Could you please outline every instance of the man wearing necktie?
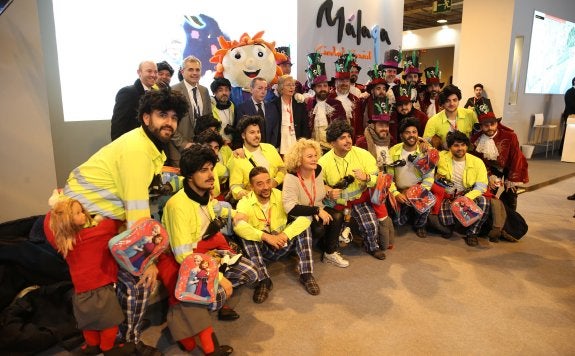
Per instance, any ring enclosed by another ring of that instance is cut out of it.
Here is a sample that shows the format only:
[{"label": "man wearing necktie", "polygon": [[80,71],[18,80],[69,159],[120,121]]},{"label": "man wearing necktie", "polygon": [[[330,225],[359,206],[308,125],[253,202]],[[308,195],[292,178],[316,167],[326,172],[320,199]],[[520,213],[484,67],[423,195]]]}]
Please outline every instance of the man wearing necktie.
[{"label": "man wearing necktie", "polygon": [[176,85],[172,86],[172,90],[181,92],[187,98],[190,109],[188,114],[181,120],[177,130],[173,137],[169,146],[167,165],[178,167],[180,156],[181,151],[191,145],[194,137],[194,130],[196,122],[200,116],[211,114],[211,103],[208,90],[207,88],[199,84],[201,73],[201,63],[197,57],[189,56],[184,59],[182,66],[181,73],[184,79]]},{"label": "man wearing necktie", "polygon": [[[243,117],[256,115],[260,116],[264,119],[260,128],[262,142],[271,144],[277,148],[279,144],[280,116],[277,107],[273,104],[269,102],[264,102],[267,92],[267,81],[263,78],[257,77],[252,80],[250,85],[252,94],[251,100],[247,100],[238,106],[235,114],[234,127],[236,127],[239,120]],[[241,147],[241,140],[234,140],[233,148]]]}]

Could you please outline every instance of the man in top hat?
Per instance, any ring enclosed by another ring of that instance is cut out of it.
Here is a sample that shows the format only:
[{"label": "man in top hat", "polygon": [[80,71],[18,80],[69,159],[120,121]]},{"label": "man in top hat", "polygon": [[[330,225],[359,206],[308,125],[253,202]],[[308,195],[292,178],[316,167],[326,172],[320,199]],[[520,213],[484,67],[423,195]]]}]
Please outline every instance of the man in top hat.
[{"label": "man in top hat", "polygon": [[487,168],[489,183],[489,188],[493,194],[497,193],[499,187],[503,185],[505,189],[499,199],[515,211],[517,206],[517,186],[529,182],[528,173],[528,164],[526,159],[520,149],[517,137],[513,130],[501,124],[489,107],[485,103],[476,107],[481,131],[475,134],[471,138],[471,143],[475,146],[475,150],[471,153],[482,159]]},{"label": "man in top hat", "polygon": [[335,75],[334,79],[335,85],[335,93],[330,94],[331,97],[340,101],[341,102],[346,113],[346,117],[353,129],[354,134],[353,139],[355,142],[357,133],[361,134],[364,130],[362,111],[362,104],[361,99],[354,95],[350,91],[350,71],[351,65],[355,60],[355,56],[351,53],[341,55],[335,63]]},{"label": "man in top hat", "polygon": [[414,107],[419,110],[420,109],[419,98],[419,93],[424,90],[425,90],[425,86],[422,84],[421,79],[422,74],[423,74],[419,68],[419,60],[417,56],[415,51],[413,51],[411,56],[404,58],[404,73],[402,77],[407,85],[411,85],[411,90],[410,97]]},{"label": "man in top hat", "polygon": [[[276,51],[285,55],[287,59],[283,60],[276,61],[277,64],[281,69],[284,75],[291,75],[291,69],[292,65],[290,53],[290,47],[283,46],[278,48],[277,46]],[[295,88],[295,92],[301,94],[304,92],[302,83],[296,80],[295,83],[296,87]]]},{"label": "man in top hat", "polygon": [[434,67],[429,67],[424,70],[426,81],[426,91],[423,98],[420,102],[420,110],[424,112],[429,118],[436,114],[441,110],[438,98],[439,93],[444,84],[443,82],[440,82],[440,74],[438,66]]},{"label": "man in top hat", "polygon": [[308,67],[306,71],[308,79],[308,84],[315,93],[315,96],[308,99],[306,103],[309,118],[308,123],[312,138],[320,143],[324,149],[329,149],[329,145],[326,139],[326,130],[328,125],[333,121],[338,119],[345,120],[346,114],[341,102],[336,99],[329,97],[329,87],[325,69],[325,64],[320,62],[321,54],[317,53],[311,53],[307,55],[308,63]]},{"label": "man in top hat", "polygon": [[350,92],[354,95],[360,98],[364,97],[368,95],[364,94],[366,92],[366,88],[363,84],[357,83],[359,73],[361,70],[361,66],[359,66],[355,60],[351,63],[350,68]]},{"label": "man in top hat", "polygon": [[393,94],[391,90],[395,85],[400,84],[400,80],[396,77],[404,70],[399,65],[402,55],[400,51],[392,49],[385,52],[383,67],[385,70],[385,79],[389,87],[387,94],[388,99],[390,104],[394,104],[394,98]]},{"label": "man in top hat", "polygon": [[368,97],[364,99],[363,103],[364,107],[363,114],[363,124],[366,128],[374,113],[374,102],[381,102],[385,101],[387,92],[389,87],[385,79],[385,70],[381,64],[379,65],[374,65],[373,69],[371,69],[366,73],[370,78],[370,80],[366,86],[366,93],[370,93]]},{"label": "man in top hat", "polygon": [[357,139],[355,146],[362,148],[370,152],[377,161],[379,166],[382,166],[382,157],[389,157],[389,147],[392,146],[392,138],[390,134],[390,117],[391,105],[385,103],[385,97],[380,97],[369,101],[373,107],[370,111],[371,113],[363,136]]},{"label": "man in top hat", "polygon": [[390,134],[395,142],[401,142],[399,128],[404,120],[410,117],[418,121],[417,127],[419,133],[423,133],[428,120],[427,115],[414,107],[412,93],[413,95],[413,88],[412,84],[403,84],[394,86],[393,91],[395,99],[395,110],[392,112],[390,122]]}]

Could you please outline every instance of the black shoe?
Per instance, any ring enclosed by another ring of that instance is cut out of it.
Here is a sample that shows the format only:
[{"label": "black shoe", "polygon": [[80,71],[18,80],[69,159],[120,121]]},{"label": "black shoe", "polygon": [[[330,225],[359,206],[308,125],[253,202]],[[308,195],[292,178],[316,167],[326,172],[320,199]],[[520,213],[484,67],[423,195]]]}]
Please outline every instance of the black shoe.
[{"label": "black shoe", "polygon": [[104,356],[126,356],[130,355],[131,356],[135,354],[136,354],[136,345],[133,343],[124,343],[116,345],[111,349],[103,352]]},{"label": "black shoe", "polygon": [[[156,348],[153,347],[145,344],[141,341],[139,341],[135,346],[135,354],[141,356],[163,356],[163,353]],[[126,345],[128,344],[127,342]]]},{"label": "black shoe", "polygon": [[573,194],[569,196],[566,198],[569,200],[575,200],[575,194]]},{"label": "black shoe", "polygon": [[218,312],[218,320],[225,321],[232,321],[237,320],[240,316],[235,310],[229,307],[225,306],[223,306]]},{"label": "black shoe", "polygon": [[259,304],[264,302],[268,297],[273,287],[273,283],[272,283],[271,279],[267,278],[267,279],[260,281],[260,282],[256,288],[255,288],[253,296],[253,300],[254,302]]},{"label": "black shoe", "polygon": [[473,234],[472,234],[465,236],[465,241],[467,245],[474,247],[478,245],[479,243],[477,235]]},{"label": "black shoe", "polygon": [[212,333],[212,339],[214,346],[214,351],[210,353],[206,353],[206,356],[226,356],[232,354],[234,350],[231,346],[227,345],[220,345],[215,333]]},{"label": "black shoe", "polygon": [[420,228],[415,228],[415,232],[418,237],[422,238],[426,238],[426,231],[424,227],[418,227]]},{"label": "black shoe", "polygon": [[427,222],[428,226],[434,230],[435,230],[440,233],[442,237],[447,239],[451,238],[453,233],[451,229],[449,227],[442,225],[439,221],[438,215],[431,215],[431,213],[428,217]]}]

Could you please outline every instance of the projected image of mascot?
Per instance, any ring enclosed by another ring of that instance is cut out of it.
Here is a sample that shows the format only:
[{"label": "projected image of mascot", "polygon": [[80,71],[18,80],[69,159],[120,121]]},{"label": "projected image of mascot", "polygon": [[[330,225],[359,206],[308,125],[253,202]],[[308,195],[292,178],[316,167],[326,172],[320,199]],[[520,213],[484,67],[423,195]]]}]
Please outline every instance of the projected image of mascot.
[{"label": "projected image of mascot", "polygon": [[[282,75],[282,71],[276,63],[284,61],[287,57],[283,54],[276,51],[275,46],[275,42],[268,42],[263,39],[264,30],[251,37],[246,33],[241,35],[239,41],[234,40],[228,41],[222,35],[218,39],[220,47],[209,61],[216,64],[215,78],[225,77],[232,83],[232,88],[231,101],[237,106],[250,98],[250,84],[253,78],[258,77],[264,78],[270,86],[276,83],[278,76]],[[267,101],[273,98],[273,92],[269,90],[265,100]]]},{"label": "projected image of mascot", "polygon": [[[216,19],[213,18],[204,14],[195,15],[185,16],[185,20],[183,26],[186,38],[186,43],[182,55],[182,59],[190,55],[194,55],[196,57],[204,64],[208,63],[218,49],[218,38],[220,37],[228,39],[228,36],[223,33]],[[207,70],[209,70],[208,66],[202,66],[201,76],[204,76]]]}]

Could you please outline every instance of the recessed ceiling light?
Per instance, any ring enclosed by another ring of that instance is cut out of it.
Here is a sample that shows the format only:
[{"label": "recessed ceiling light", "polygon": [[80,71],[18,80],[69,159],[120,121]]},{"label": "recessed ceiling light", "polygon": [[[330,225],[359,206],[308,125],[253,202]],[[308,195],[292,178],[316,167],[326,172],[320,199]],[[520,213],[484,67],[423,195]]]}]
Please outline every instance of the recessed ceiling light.
[{"label": "recessed ceiling light", "polygon": [[441,19],[437,20],[437,22],[438,23],[442,24],[447,23],[447,20],[445,19]]}]

